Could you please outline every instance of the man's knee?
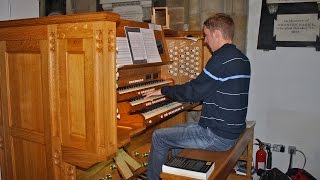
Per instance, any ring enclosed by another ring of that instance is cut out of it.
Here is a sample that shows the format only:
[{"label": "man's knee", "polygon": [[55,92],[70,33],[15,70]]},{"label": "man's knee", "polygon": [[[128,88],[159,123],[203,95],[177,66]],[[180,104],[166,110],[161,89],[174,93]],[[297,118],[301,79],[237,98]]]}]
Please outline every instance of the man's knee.
[{"label": "man's knee", "polygon": [[158,140],[161,135],[160,129],[158,129],[154,131],[152,135],[152,140],[153,142]]},{"label": "man's knee", "polygon": [[164,138],[165,138],[165,134],[166,134],[164,130],[162,129],[158,129],[154,131],[152,135],[152,143],[155,144],[155,143],[159,145],[162,143]]}]

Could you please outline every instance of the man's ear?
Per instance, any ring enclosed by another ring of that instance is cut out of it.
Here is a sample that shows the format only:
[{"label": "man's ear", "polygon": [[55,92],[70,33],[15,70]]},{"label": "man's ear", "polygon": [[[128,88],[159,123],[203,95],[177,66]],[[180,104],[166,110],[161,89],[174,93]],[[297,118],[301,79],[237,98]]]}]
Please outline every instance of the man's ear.
[{"label": "man's ear", "polygon": [[214,30],[213,34],[214,38],[219,38],[219,40],[222,36],[222,34],[220,30]]}]

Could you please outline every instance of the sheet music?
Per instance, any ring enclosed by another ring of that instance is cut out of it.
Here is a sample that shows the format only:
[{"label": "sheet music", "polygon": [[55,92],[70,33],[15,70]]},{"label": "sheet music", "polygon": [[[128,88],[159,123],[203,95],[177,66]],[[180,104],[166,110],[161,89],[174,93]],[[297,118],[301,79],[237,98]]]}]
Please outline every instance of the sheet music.
[{"label": "sheet music", "polygon": [[128,40],[126,37],[117,37],[116,39],[117,49],[117,53],[116,57],[117,65],[126,65],[133,64],[132,57],[130,51]]},{"label": "sheet music", "polygon": [[130,50],[133,61],[133,64],[139,64],[148,63],[161,62],[161,58],[159,52],[161,48],[158,49],[157,44],[155,37],[154,31],[153,29],[149,29],[137,27],[125,27],[125,31],[128,39],[129,45]]},{"label": "sheet music", "polygon": [[154,31],[155,30],[151,29],[140,28],[140,31],[142,35],[145,49],[146,54],[147,58],[147,62],[150,63],[157,62],[161,62],[161,58],[159,52],[157,48],[154,32]]},{"label": "sheet music", "polygon": [[128,35],[131,47],[131,50],[133,58],[134,61],[139,60],[146,60],[147,58],[145,48],[143,42],[144,44],[144,40],[142,34],[139,32],[128,32]]}]

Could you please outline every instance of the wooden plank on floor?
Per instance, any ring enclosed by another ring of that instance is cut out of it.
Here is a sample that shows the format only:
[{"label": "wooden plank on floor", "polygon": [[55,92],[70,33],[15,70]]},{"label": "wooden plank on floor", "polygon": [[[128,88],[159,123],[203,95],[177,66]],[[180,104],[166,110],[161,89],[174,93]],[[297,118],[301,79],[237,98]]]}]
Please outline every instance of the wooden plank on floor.
[{"label": "wooden plank on floor", "polygon": [[121,155],[117,154],[116,158],[115,156],[114,159],[118,167],[118,169],[120,172],[123,178],[128,179],[133,176],[133,174],[123,158],[122,157]]},{"label": "wooden plank on floor", "polygon": [[140,164],[134,159],[129,155],[122,149],[121,148],[118,152],[120,156],[121,154],[122,159],[130,166],[132,167],[134,171],[135,171],[141,167],[141,164]]}]

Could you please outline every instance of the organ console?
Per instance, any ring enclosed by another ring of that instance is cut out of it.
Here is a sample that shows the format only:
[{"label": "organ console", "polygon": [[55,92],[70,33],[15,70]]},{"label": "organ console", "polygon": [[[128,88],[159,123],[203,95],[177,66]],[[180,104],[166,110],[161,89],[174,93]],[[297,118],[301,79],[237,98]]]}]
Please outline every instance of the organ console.
[{"label": "organ console", "polygon": [[[125,67],[118,68],[117,89],[118,125],[123,126],[139,127],[143,129],[153,126],[160,123],[181,112],[189,109],[196,104],[181,102],[174,102],[166,97],[162,96],[156,97],[150,97],[146,99],[143,97],[147,93],[159,89],[164,86],[169,86],[177,83],[166,73],[163,73],[164,69],[172,66],[172,59],[169,58],[169,51],[167,48],[167,44],[165,40],[163,31],[154,30],[156,41],[162,43],[162,50],[159,51],[162,61],[161,63],[154,63],[135,65],[128,65]],[[121,21],[117,28],[117,36],[120,37],[125,36],[124,27],[128,26],[141,27],[147,28],[146,23],[142,23],[122,20]],[[199,54],[197,54],[197,59],[193,58],[192,61],[197,60],[197,69],[201,67],[200,59],[201,55],[200,51],[200,47],[194,47],[189,50]],[[190,77],[195,78],[198,72],[194,72]],[[187,48],[185,53],[189,53],[188,48]],[[191,56],[195,56],[193,52]],[[181,56],[179,60],[183,59]]]},{"label": "organ console", "polygon": [[[186,116],[185,112],[198,105],[185,102],[175,102],[164,96],[144,98],[145,93],[167,86],[184,83],[196,77],[204,66],[202,49],[203,45],[202,40],[194,41],[175,37],[166,38],[163,30],[154,30],[155,38],[160,51],[161,62],[120,66],[116,65],[116,37],[126,37],[125,26],[134,27],[149,28],[147,23],[120,20],[117,14],[101,12],[97,13],[72,15],[0,22],[0,73],[1,83],[0,100],[2,105],[0,109],[0,162],[2,179],[63,179],[121,179],[119,173],[123,173],[119,164],[115,164],[112,158],[118,157],[117,150],[122,148],[138,162],[142,165],[142,169],[133,173],[135,177],[144,170],[147,161],[152,132],[158,128],[171,126],[184,122]],[[28,169],[38,169],[30,172]]]},{"label": "organ console", "polygon": [[[143,98],[146,93],[159,89],[164,86],[168,86],[176,84],[181,84],[189,81],[195,78],[201,71],[204,65],[203,58],[203,42],[200,37],[198,41],[177,37],[165,37],[162,31],[155,30],[156,40],[162,42],[164,51],[160,54],[163,63],[154,63],[134,65],[129,65],[118,68],[117,85],[117,116],[118,132],[122,131],[127,128],[131,130],[130,140],[124,141],[122,140],[118,142],[127,142],[122,145],[133,158],[142,165],[141,170],[137,174],[145,170],[148,160],[148,152],[150,148],[151,138],[152,133],[156,128],[166,127],[181,123],[186,120],[186,112],[198,105],[197,103],[179,102],[175,102],[162,95]],[[136,27],[146,27],[144,23],[131,22],[123,20],[117,28],[117,36],[122,36],[124,35],[122,26],[130,25]],[[201,32],[196,33],[201,37]],[[128,131],[123,132],[128,133]]]}]

